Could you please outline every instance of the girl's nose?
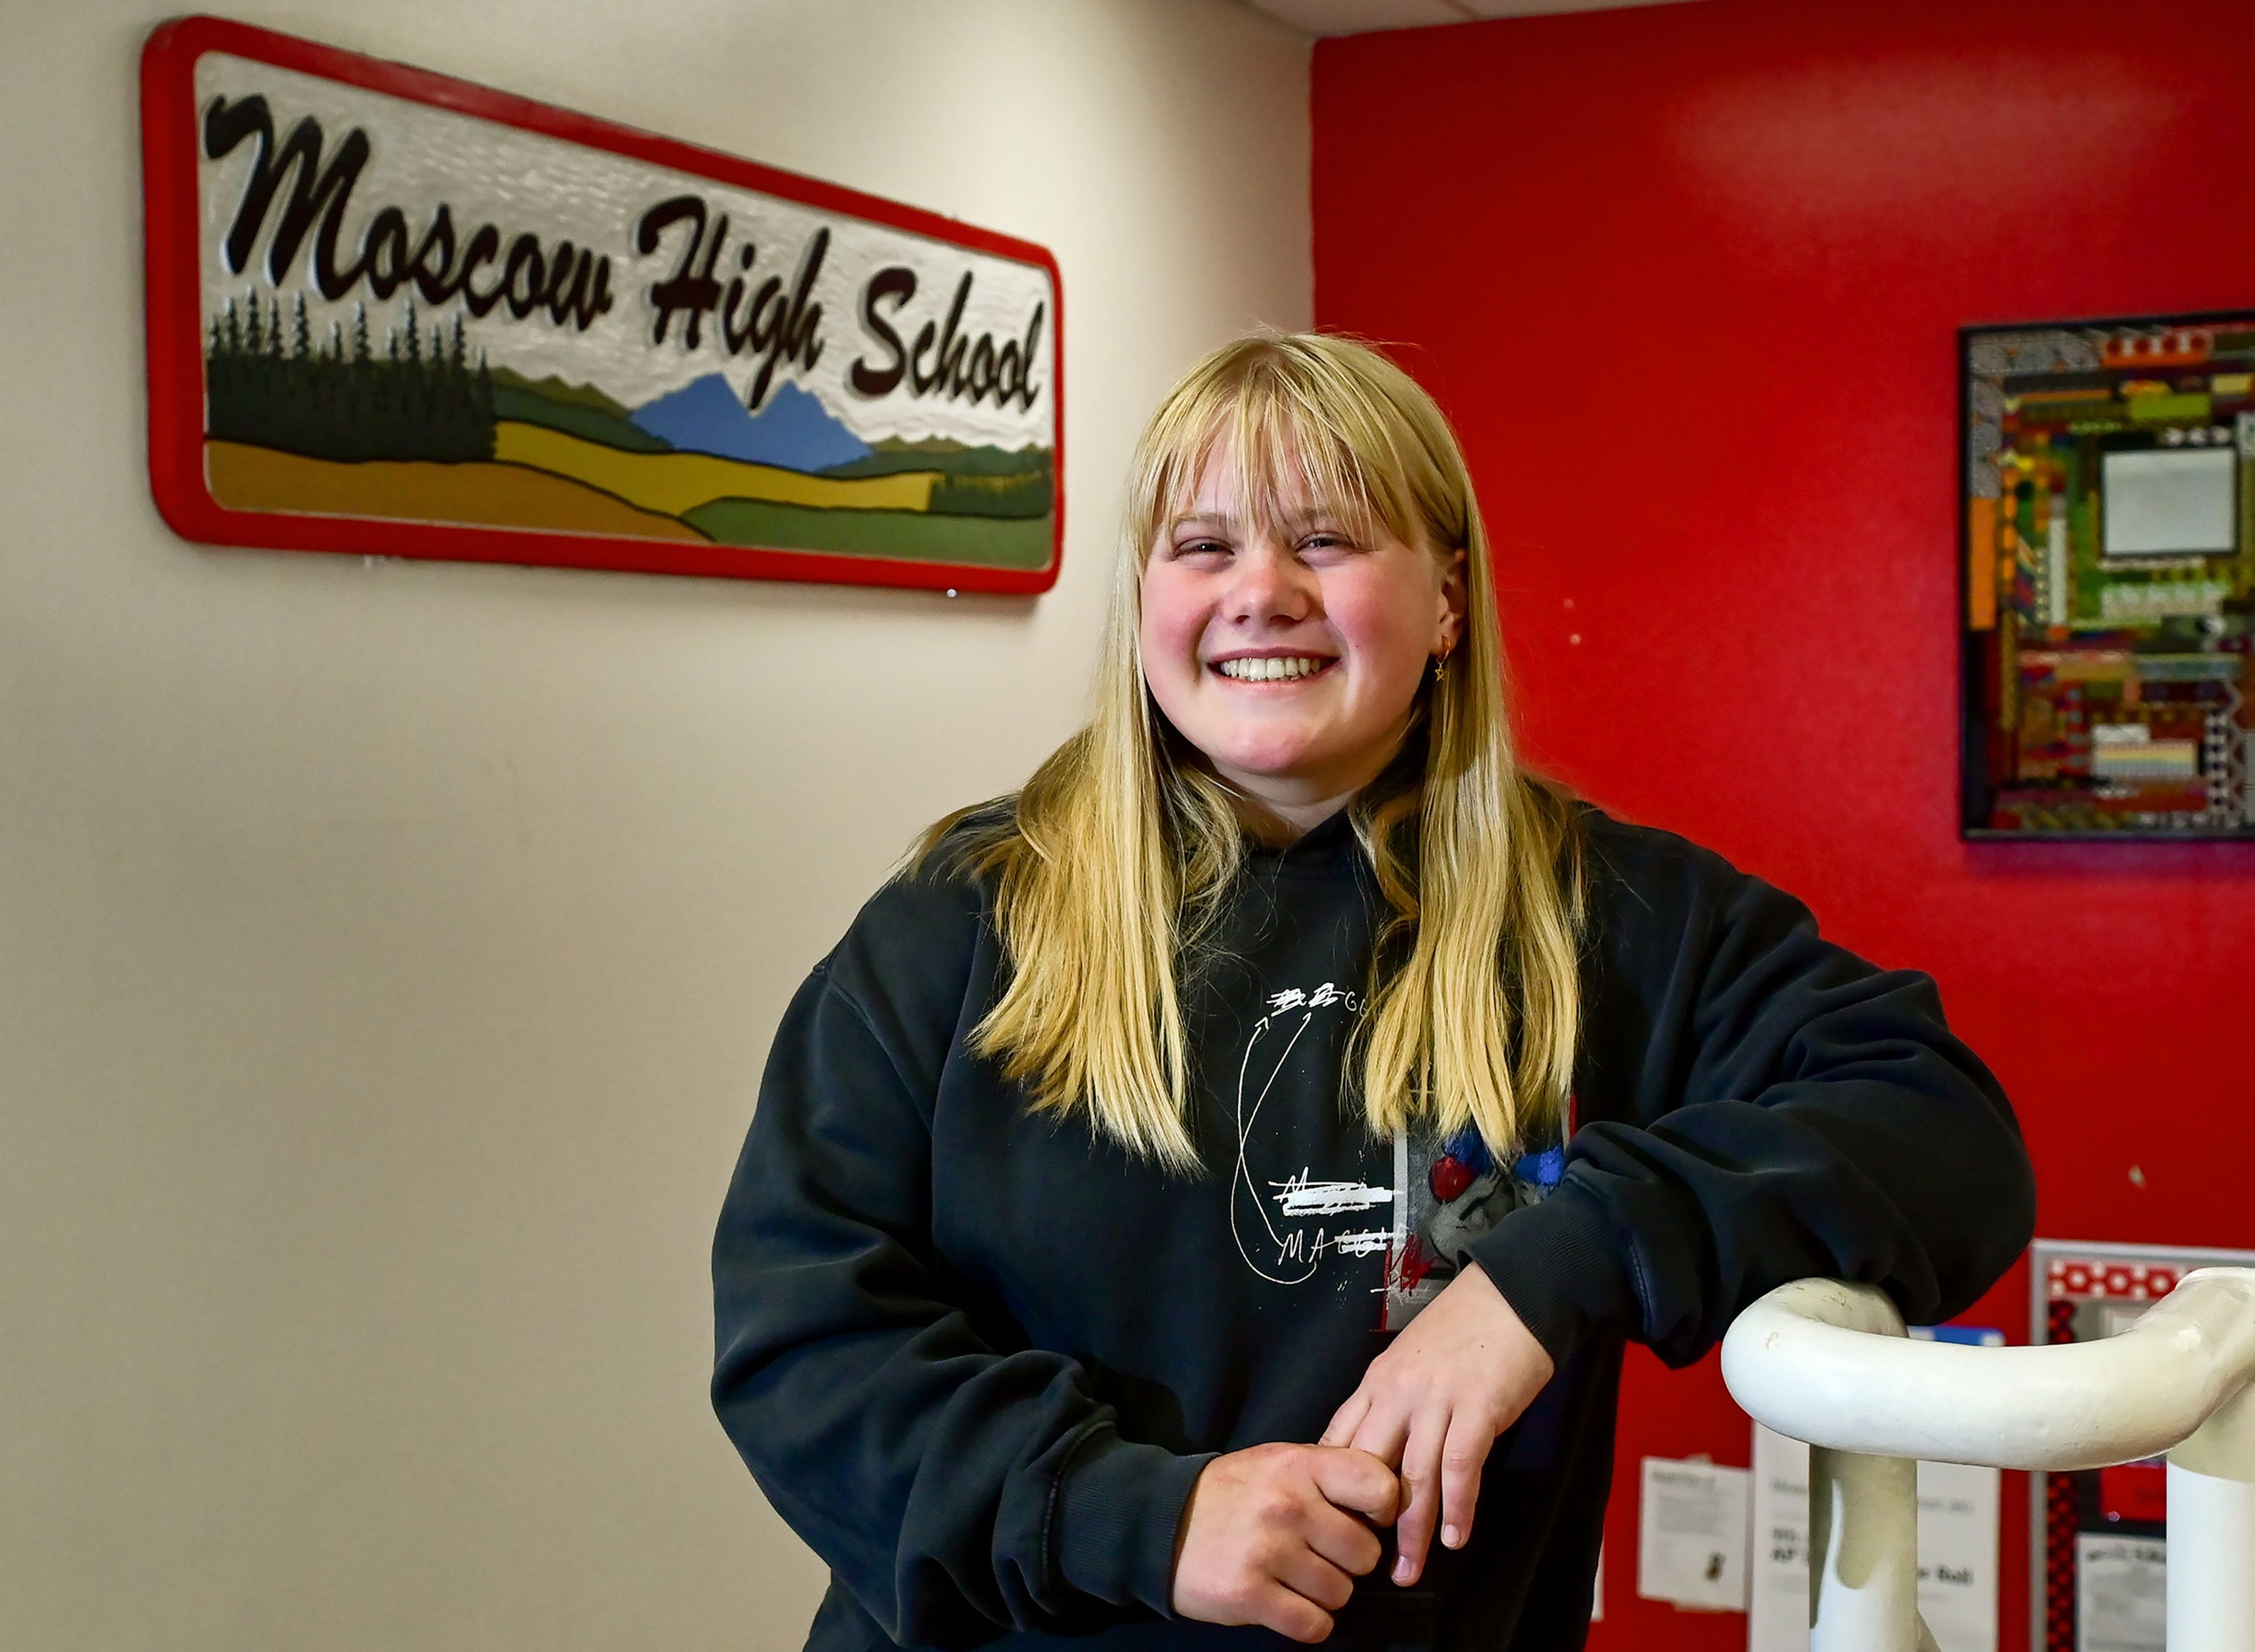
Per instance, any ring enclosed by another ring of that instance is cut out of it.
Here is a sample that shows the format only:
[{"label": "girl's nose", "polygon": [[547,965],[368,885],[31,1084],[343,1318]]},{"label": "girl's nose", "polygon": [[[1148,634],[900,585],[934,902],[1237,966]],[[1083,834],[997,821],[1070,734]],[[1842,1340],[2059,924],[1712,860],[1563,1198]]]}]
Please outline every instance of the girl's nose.
[{"label": "girl's nose", "polygon": [[1289,550],[1265,536],[1247,542],[1233,561],[1233,576],[1225,606],[1226,617],[1233,623],[1255,624],[1265,622],[1296,623],[1310,616],[1315,609],[1315,580],[1311,570]]}]

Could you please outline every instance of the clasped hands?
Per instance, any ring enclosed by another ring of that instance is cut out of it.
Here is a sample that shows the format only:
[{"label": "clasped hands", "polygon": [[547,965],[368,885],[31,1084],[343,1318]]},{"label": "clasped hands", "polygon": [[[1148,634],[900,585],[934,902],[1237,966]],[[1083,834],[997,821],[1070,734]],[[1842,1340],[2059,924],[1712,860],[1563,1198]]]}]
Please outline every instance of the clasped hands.
[{"label": "clasped hands", "polygon": [[1457,1549],[1469,1537],[1483,1465],[1496,1438],[1513,1424],[1553,1375],[1554,1362],[1482,1270],[1472,1264],[1449,1284],[1372,1363],[1354,1394],[1338,1409],[1317,1446],[1274,1443],[1226,1454],[1209,1463],[1195,1483],[1179,1533],[1172,1602],[1181,1616],[1221,1624],[1260,1624],[1303,1643],[1324,1641],[1359,1578],[1374,1569],[1383,1550],[1373,1526],[1396,1525],[1395,1584],[1408,1586],[1422,1574],[1437,1521],[1443,1544]]}]

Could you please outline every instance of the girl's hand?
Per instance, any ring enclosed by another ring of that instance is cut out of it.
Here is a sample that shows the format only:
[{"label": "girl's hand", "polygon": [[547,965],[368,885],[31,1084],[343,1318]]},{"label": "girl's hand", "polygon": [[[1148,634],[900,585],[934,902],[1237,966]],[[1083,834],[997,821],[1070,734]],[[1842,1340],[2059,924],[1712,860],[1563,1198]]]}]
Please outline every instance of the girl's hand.
[{"label": "girl's hand", "polygon": [[1513,1424],[1554,1375],[1554,1362],[1479,1268],[1468,1264],[1371,1364],[1359,1387],[1335,1415],[1321,1444],[1357,1448],[1399,1466],[1406,1502],[1399,1522],[1394,1582],[1407,1586],[1422,1575],[1437,1513],[1444,1545],[1458,1549],[1468,1539],[1484,1462],[1496,1438]]},{"label": "girl's hand", "polygon": [[1195,1483],[1182,1525],[1172,1592],[1174,1609],[1183,1616],[1222,1625],[1258,1624],[1306,1644],[1324,1641],[1333,1627],[1331,1613],[1347,1603],[1356,1577],[1371,1572],[1382,1552],[1377,1535],[1350,1509],[1383,1525],[1395,1518],[1399,1488],[1389,1465],[1359,1452],[1291,1444],[1268,1444],[1219,1456],[1206,1466]]}]

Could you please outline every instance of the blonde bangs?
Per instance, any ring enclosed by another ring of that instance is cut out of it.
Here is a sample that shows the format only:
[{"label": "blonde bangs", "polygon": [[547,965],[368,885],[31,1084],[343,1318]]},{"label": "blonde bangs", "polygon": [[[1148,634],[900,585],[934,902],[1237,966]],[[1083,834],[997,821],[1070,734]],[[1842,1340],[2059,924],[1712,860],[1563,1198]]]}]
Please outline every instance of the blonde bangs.
[{"label": "blonde bangs", "polygon": [[[1279,529],[1313,515],[1329,515],[1358,535],[1381,525],[1394,536],[1413,543],[1428,530],[1414,485],[1430,466],[1400,442],[1399,421],[1360,375],[1343,371],[1320,350],[1300,350],[1295,335],[1254,335],[1200,363],[1157,410],[1139,446],[1129,486],[1130,535],[1146,556],[1170,522],[1186,513],[1217,458],[1226,459],[1229,489],[1245,506],[1247,529]],[[1450,549],[1461,548],[1461,519],[1444,524]]]},{"label": "blonde bangs", "polygon": [[1355,802],[1352,818],[1386,904],[1357,1049],[1361,1110],[1374,1133],[1476,1127],[1499,1155],[1563,1134],[1579,1034],[1582,897],[1577,838],[1565,794],[1517,766],[1505,704],[1502,649],[1486,536],[1459,447],[1437,405],[1406,374],[1366,344],[1324,335],[1262,333],[1226,345],[1191,369],[1152,416],[1131,466],[1092,723],[1044,762],[1005,812],[962,811],[925,834],[915,859],[948,844],[966,870],[994,879],[996,918],[1012,974],[973,1042],[1026,1088],[1038,1113],[1079,1115],[1129,1151],[1189,1172],[1202,1163],[1187,1124],[1191,1071],[1178,990],[1178,963],[1221,909],[1241,872],[1246,840],[1230,791],[1163,720],[1143,682],[1139,641],[1142,563],[1219,460],[1256,530],[1326,514],[1352,533],[1376,525],[1440,556],[1465,553],[1465,635],[1446,674],[1423,691],[1413,734],[1423,764],[1400,765]]}]

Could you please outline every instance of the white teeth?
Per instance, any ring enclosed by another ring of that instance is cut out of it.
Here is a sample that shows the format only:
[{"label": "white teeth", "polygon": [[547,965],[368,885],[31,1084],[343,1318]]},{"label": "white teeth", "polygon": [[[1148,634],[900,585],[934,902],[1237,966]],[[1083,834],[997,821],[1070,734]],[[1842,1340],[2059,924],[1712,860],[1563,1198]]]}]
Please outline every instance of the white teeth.
[{"label": "white teeth", "polygon": [[1243,658],[1219,662],[1216,668],[1223,675],[1240,681],[1275,681],[1298,678],[1314,674],[1328,663],[1327,660],[1309,656]]}]

